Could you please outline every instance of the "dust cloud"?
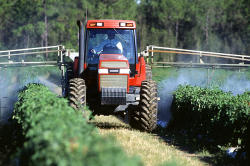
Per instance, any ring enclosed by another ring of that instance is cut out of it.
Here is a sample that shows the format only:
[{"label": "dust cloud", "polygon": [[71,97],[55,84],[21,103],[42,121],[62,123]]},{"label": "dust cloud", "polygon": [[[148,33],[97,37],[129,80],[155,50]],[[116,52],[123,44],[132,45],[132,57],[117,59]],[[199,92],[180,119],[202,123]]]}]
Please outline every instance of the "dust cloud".
[{"label": "dust cloud", "polygon": [[11,118],[14,107],[14,105],[18,98],[18,93],[23,87],[29,83],[40,83],[46,85],[52,91],[59,95],[61,95],[61,84],[60,80],[61,78],[59,74],[57,74],[51,75],[49,71],[44,72],[41,67],[34,68],[34,67],[12,67],[8,68],[0,68],[0,125],[8,123],[8,120]]}]

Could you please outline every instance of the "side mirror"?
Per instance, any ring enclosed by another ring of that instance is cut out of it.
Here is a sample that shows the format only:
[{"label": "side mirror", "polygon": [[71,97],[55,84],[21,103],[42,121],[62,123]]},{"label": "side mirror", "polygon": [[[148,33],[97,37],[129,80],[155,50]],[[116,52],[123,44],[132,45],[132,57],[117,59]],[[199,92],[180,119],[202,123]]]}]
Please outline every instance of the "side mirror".
[{"label": "side mirror", "polygon": [[142,57],[148,57],[148,52],[145,50],[137,54],[141,55],[139,56]]}]

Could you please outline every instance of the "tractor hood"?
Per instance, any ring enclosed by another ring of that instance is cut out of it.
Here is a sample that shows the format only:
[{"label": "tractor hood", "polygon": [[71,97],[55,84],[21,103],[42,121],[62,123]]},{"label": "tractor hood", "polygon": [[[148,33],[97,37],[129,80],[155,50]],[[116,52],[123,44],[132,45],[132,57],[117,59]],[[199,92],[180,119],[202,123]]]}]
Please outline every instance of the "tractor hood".
[{"label": "tractor hood", "polygon": [[121,54],[100,54],[99,61],[99,70],[104,68],[108,69],[106,68],[113,69],[111,68],[122,69],[126,69],[126,72],[129,73],[129,63],[127,58]]},{"label": "tractor hood", "polygon": [[124,56],[121,54],[100,54],[99,60],[101,61],[105,60],[103,61],[109,60],[111,60],[114,61],[112,60],[117,61],[115,60],[122,61],[127,61],[128,59]]}]

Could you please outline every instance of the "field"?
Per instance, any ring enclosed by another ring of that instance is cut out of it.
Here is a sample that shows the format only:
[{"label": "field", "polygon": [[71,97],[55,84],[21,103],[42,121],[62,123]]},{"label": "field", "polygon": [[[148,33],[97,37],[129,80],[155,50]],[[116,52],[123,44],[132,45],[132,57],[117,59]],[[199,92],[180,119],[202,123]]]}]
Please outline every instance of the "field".
[{"label": "field", "polygon": [[176,147],[170,143],[162,137],[161,138],[160,132],[158,132],[151,134],[143,132],[138,131],[133,129],[127,124],[119,118],[112,116],[100,116],[95,118],[95,120],[89,122],[93,124],[98,127],[101,135],[111,135],[115,137],[117,141],[125,150],[129,156],[139,156],[145,165],[150,166],[154,166],[168,164],[172,162],[178,165],[207,165],[207,163],[199,159],[202,156],[191,153],[191,154],[181,150]]},{"label": "field", "polygon": [[[92,120],[87,122],[92,126],[96,126],[99,134],[105,137],[108,135],[116,139],[114,144],[122,147],[128,157],[138,156],[144,165],[239,165],[239,159],[232,159],[225,154],[225,151],[230,145],[224,145],[220,146],[209,144],[206,141],[192,137],[187,134],[185,130],[176,130],[169,128],[166,129],[159,126],[156,131],[150,134],[132,129],[126,122],[127,120],[120,117],[108,116],[97,116]],[[187,84],[210,88],[219,87],[226,91],[230,90],[234,94],[240,94],[250,89],[250,72],[247,70],[230,70],[186,69],[171,68],[167,69],[153,69],[153,77],[158,83],[161,100],[159,104],[159,118],[160,122],[169,123],[171,115],[170,110],[174,92],[179,84],[187,85]],[[10,160],[17,148],[22,146],[24,140],[25,140],[20,132],[20,125],[11,122],[10,125],[4,125],[0,126],[1,133],[0,138],[1,145],[0,154],[0,165],[8,164],[13,166],[13,158]],[[57,82],[60,77],[58,77],[59,72],[53,69],[49,69],[52,71],[46,71],[34,70],[34,77],[25,78],[25,73],[21,76],[17,77],[13,76],[13,79],[18,80],[24,85],[29,82],[33,82],[47,83],[47,86],[54,86],[56,82],[54,78],[56,78]],[[42,80],[37,81],[37,75],[43,75]],[[7,71],[14,74],[18,71]],[[15,90],[17,91],[22,86],[20,86]],[[14,161],[18,160],[14,156]],[[7,80],[11,83],[11,79]],[[54,87],[50,87],[51,89],[55,89]]]}]

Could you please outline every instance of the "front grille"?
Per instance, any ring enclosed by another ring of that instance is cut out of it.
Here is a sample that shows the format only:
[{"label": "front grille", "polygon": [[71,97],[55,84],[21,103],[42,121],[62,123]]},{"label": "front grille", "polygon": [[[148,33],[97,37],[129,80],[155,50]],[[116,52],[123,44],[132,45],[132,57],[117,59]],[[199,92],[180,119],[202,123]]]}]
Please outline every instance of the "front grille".
[{"label": "front grille", "polygon": [[101,104],[104,105],[125,105],[126,103],[126,88],[102,88],[101,91]]},{"label": "front grille", "polygon": [[103,88],[127,88],[128,76],[126,75],[100,75],[100,86],[101,90]]}]

